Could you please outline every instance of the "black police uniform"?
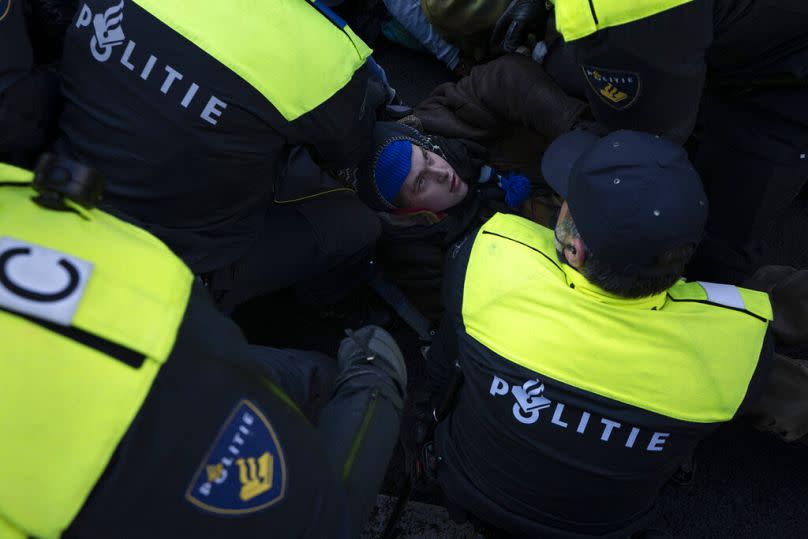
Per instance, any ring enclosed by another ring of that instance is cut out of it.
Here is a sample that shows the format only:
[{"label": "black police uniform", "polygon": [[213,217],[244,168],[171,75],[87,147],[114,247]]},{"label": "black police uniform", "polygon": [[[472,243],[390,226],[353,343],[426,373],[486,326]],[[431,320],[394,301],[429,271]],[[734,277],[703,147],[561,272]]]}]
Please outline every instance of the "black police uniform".
[{"label": "black police uniform", "polygon": [[[680,375],[698,379],[704,366],[716,377],[711,388],[673,397],[672,402],[703,407],[702,398],[728,394],[719,379],[727,368],[727,353],[717,363],[686,343],[690,332],[671,338],[689,324],[713,325],[718,333],[727,329],[716,318],[726,315],[745,322],[767,336],[756,343],[759,349],[746,351],[750,377],[738,386],[737,414],[747,410],[760,395],[774,346],[762,318],[752,312],[737,312],[693,298],[686,300],[674,289],[653,299],[625,300],[603,293],[570,267],[561,264],[553,248],[553,232],[516,217],[498,214],[479,230],[452,247],[444,288],[445,315],[430,351],[428,365],[432,399],[439,404],[454,383],[450,377],[456,361],[463,373],[450,413],[436,426],[437,479],[452,505],[518,537],[626,537],[649,526],[660,489],[689,458],[697,444],[728,417],[695,420],[663,409],[661,401],[640,403],[641,397],[626,388],[651,387],[655,398]],[[689,301],[693,309],[702,309],[698,319],[669,318],[669,326],[652,328],[655,312],[679,307]],[[639,343],[655,342],[651,356],[666,368],[636,365]],[[624,372],[610,381],[600,377],[599,361]],[[678,352],[695,360],[681,371],[673,358]],[[488,276],[496,275],[497,283],[480,281],[481,264],[489,264]],[[625,315],[634,311],[637,317],[627,325]]]},{"label": "black police uniform", "polygon": [[[365,152],[374,109],[366,102],[367,70],[324,66],[321,81],[344,77],[336,92],[314,108],[289,121],[281,112],[281,103],[271,101],[238,72],[239,60],[231,50],[211,52],[213,47],[227,48],[205,34],[196,40],[185,37],[199,25],[201,15],[190,12],[173,28],[140,2],[130,1],[88,0],[82,3],[66,37],[62,67],[65,108],[60,120],[61,136],[55,147],[57,152],[102,171],[107,179],[104,207],[149,229],[169,245],[198,274],[224,269],[240,261],[257,266],[267,289],[288,286],[289,271],[273,279],[275,265],[292,257],[284,251],[289,241],[314,243],[304,254],[318,250],[319,235],[326,235],[317,219],[321,208],[289,210],[272,206],[274,184],[282,180],[292,146],[306,146],[324,169],[352,166]],[[295,25],[321,25],[323,47],[345,43],[347,31],[321,14],[310,1],[297,0],[297,8],[311,10],[302,21],[289,20],[282,36],[275,32],[243,37],[253,41],[252,57],[272,58],[279,42],[282,49],[296,38]],[[332,233],[357,225],[340,238],[347,249],[374,241],[380,230],[376,218],[355,199],[333,201],[340,219],[325,223]],[[254,9],[263,16],[287,5],[270,3],[230,4],[231,10],[219,21],[202,20],[203,25],[223,25],[236,30],[245,10]],[[295,72],[273,72],[271,62],[258,76],[270,87],[277,82],[296,91]],[[313,265],[311,259],[297,260],[298,278]],[[310,46],[298,61],[312,63]],[[238,266],[229,273],[242,273]]]},{"label": "black police uniform", "polygon": [[[33,181],[48,197],[35,200],[30,173],[0,163],[0,329],[3,339],[4,402],[0,422],[4,455],[17,455],[16,464],[4,458],[4,482],[0,491],[0,535],[63,535],[67,537],[356,537],[373,504],[397,436],[405,381],[375,364],[348,356],[337,380],[333,360],[319,353],[248,346],[236,325],[217,312],[205,289],[164,245],[146,233],[89,206],[100,193],[92,173],[71,163],[50,159],[40,169],[60,172],[48,183]],[[51,477],[39,472],[50,460],[62,463]],[[57,193],[67,193],[74,202],[65,202]],[[9,465],[26,472],[11,475]],[[320,421],[317,427],[304,413]],[[42,376],[50,368],[55,377]]]},{"label": "black police uniform", "polygon": [[[64,536],[77,538],[138,537],[356,537],[373,505],[397,436],[400,409],[390,401],[397,399],[395,387],[382,385],[378,377],[371,376],[342,385],[332,397],[328,392],[330,359],[319,353],[246,346],[237,327],[217,312],[201,285],[193,290],[173,352],[156,379],[147,398],[93,492]],[[279,488],[244,502],[239,497],[239,470],[229,449],[245,412],[251,414],[252,447],[237,446],[244,456],[258,456],[261,445],[271,443],[272,436],[254,410],[261,412],[277,437],[276,451],[282,451],[286,480],[285,493]],[[220,493],[206,491],[207,467],[223,463],[230,474]],[[313,426],[301,412],[315,400],[323,400],[332,399],[319,413],[319,427]]]},{"label": "black police uniform", "polygon": [[[566,44],[571,50],[595,117],[611,130],[631,129],[664,134],[682,143],[690,136],[701,110],[701,131],[695,132],[699,143],[694,162],[703,179],[711,209],[705,240],[689,271],[690,276],[720,282],[740,282],[755,269],[749,238],[794,200],[808,176],[808,7],[800,0],[700,0],[687,3],[637,21],[607,28]],[[592,2],[592,17],[597,17],[598,2]],[[564,55],[563,47],[551,51],[551,55]]]}]

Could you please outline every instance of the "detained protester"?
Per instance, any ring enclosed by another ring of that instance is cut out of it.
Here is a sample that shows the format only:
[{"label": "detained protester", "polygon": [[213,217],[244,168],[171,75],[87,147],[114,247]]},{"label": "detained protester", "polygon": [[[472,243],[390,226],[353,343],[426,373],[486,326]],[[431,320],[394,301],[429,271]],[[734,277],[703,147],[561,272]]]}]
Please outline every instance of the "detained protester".
[{"label": "detained protester", "polygon": [[627,536],[646,527],[661,488],[690,457],[698,442],[719,426],[747,410],[759,396],[772,355],[771,306],[767,294],[721,284],[681,281],[680,277],[702,234],[709,206],[700,179],[681,148],[667,139],[632,131],[617,131],[601,139],[583,130],[560,136],[543,156],[544,178],[566,199],[554,231],[517,216],[497,215],[451,249],[444,293],[447,311],[427,361],[435,403],[445,398],[453,363],[458,362],[463,376],[448,416],[438,424],[435,438],[436,476],[450,503],[507,532],[526,537]]},{"label": "detained protester", "polygon": [[510,55],[474,68],[469,76],[457,82],[440,85],[404,121],[409,123],[379,122],[374,129],[373,150],[361,163],[356,176],[357,192],[363,201],[379,212],[384,230],[377,249],[380,265],[428,318],[438,320],[441,310],[439,295],[443,271],[443,257],[448,247],[468,231],[498,211],[515,212],[546,222],[556,208],[548,189],[541,186],[537,155],[555,138],[570,129],[585,113],[586,104],[565,95],[536,63],[520,55]]},{"label": "detained protester", "polygon": [[681,143],[689,138],[699,117],[694,163],[704,182],[711,206],[704,240],[687,272],[693,277],[740,283],[758,269],[756,234],[793,201],[808,177],[808,33],[808,4],[801,0],[655,0],[643,3],[562,0],[513,0],[494,30],[493,41],[512,51],[520,44],[531,20],[545,16],[547,7],[552,3],[556,31],[563,36],[552,45],[545,61],[548,71],[577,75],[573,86],[583,88],[596,119],[610,130],[635,129],[668,136]]},{"label": "detained protester", "polygon": [[36,173],[0,164],[0,333],[2,338],[0,409],[0,538],[34,537],[108,538],[113,537],[357,537],[372,507],[396,440],[407,379],[403,358],[393,338],[373,325],[356,330],[340,344],[336,362],[320,353],[248,346],[237,327],[216,310],[204,288],[177,256],[152,235],[91,206],[101,194],[97,173],[72,161],[52,159],[41,161]]},{"label": "detained protester", "polygon": [[[326,6],[304,0],[285,2],[239,0],[232,2],[199,1],[189,11],[184,5],[153,0],[83,0],[66,36],[62,72],[65,107],[59,123],[61,135],[55,146],[58,153],[96,167],[107,179],[104,207],[143,226],[165,241],[197,274],[203,274],[219,304],[228,309],[250,297],[320,273],[345,261],[344,252],[327,252],[330,244],[320,245],[320,235],[342,233],[340,247],[354,254],[372,244],[380,232],[379,220],[357,200],[344,194],[293,207],[275,203],[276,185],[284,181],[292,148],[303,147],[322,171],[355,165],[366,152],[377,99],[385,99],[369,85],[366,61],[372,51]],[[289,242],[304,245],[299,252],[325,251],[317,262],[285,252]],[[244,275],[263,275],[259,283],[240,281]]]}]

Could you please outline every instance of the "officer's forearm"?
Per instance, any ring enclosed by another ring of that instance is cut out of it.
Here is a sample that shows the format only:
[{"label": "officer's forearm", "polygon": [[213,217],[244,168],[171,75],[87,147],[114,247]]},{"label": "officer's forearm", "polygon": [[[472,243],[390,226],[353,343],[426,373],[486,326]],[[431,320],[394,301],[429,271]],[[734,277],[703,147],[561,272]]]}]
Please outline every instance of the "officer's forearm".
[{"label": "officer's forearm", "polygon": [[744,284],[748,287],[767,292],[770,296],[774,313],[774,319],[771,326],[778,343],[790,346],[801,346],[808,345],[808,270],[798,270],[792,267],[771,265],[760,268],[750,280]]}]

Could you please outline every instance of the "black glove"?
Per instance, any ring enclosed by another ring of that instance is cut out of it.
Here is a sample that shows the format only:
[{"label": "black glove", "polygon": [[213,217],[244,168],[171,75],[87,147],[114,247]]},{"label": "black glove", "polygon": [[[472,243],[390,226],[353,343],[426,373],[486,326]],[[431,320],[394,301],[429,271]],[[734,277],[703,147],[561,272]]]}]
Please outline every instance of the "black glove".
[{"label": "black glove", "polygon": [[539,15],[544,8],[544,0],[513,0],[497,21],[494,27],[491,39],[491,47],[496,48],[500,47],[507,52],[514,52],[525,39],[528,27]]},{"label": "black glove", "polygon": [[[383,328],[373,325],[368,325],[354,331],[346,330],[348,336],[341,341],[337,357],[342,377],[348,369],[355,365],[375,365],[387,374],[398,386],[402,396],[406,394],[407,380],[406,364],[403,355],[394,338]],[[357,373],[363,372],[360,368]]]}]

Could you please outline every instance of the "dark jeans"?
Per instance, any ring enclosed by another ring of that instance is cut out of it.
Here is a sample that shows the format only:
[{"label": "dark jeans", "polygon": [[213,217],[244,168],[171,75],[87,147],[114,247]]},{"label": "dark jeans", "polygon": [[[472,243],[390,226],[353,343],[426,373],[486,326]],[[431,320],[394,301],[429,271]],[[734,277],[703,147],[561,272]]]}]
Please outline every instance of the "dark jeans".
[{"label": "dark jeans", "polygon": [[[367,374],[353,377],[347,372],[340,373],[343,383],[334,388],[337,373],[335,360],[317,352],[294,350],[281,350],[259,346],[251,346],[257,365],[280,386],[304,413],[316,419],[315,424],[328,451],[331,465],[342,479],[351,523],[354,527],[352,536],[358,536],[374,504],[391,455],[398,438],[401,409],[401,398],[392,382],[380,383],[380,377]],[[389,380],[384,374],[382,379]]]}]

